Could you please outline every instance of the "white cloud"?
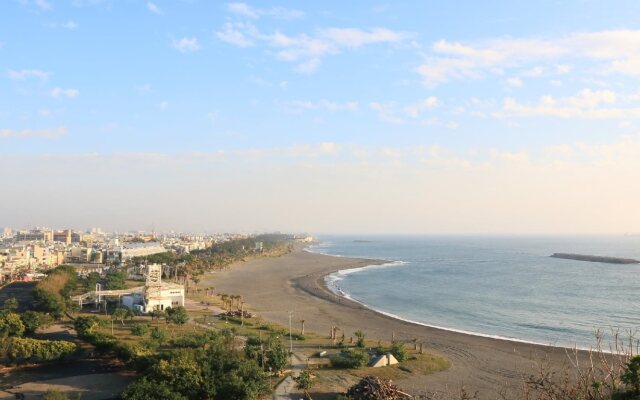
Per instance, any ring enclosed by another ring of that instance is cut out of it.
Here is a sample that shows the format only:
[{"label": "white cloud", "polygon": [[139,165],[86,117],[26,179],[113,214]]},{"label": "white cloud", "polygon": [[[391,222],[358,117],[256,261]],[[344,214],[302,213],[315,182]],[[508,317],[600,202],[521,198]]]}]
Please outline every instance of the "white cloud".
[{"label": "white cloud", "polygon": [[423,112],[427,110],[431,109],[440,105],[441,103],[437,97],[433,96],[429,96],[421,101],[406,107],[405,111],[410,117],[416,118]]},{"label": "white cloud", "polygon": [[514,88],[518,88],[523,86],[523,83],[521,79],[519,78],[513,77],[505,80],[505,84],[509,87]]},{"label": "white cloud", "polygon": [[358,48],[365,45],[400,42],[409,36],[405,33],[397,32],[382,28],[377,28],[366,30],[354,28],[329,28],[317,30],[313,35],[303,34],[292,36],[276,31],[270,34],[261,33],[253,24],[246,22],[226,22],[220,31],[216,32],[216,36],[222,41],[240,47],[247,47],[259,44],[263,44],[269,48],[274,49],[273,54],[280,60],[297,63],[296,70],[302,73],[311,73],[316,70],[324,56],[338,54],[343,50]]},{"label": "white cloud", "polygon": [[78,28],[78,23],[73,20],[68,20],[65,22],[56,22],[48,24],[48,27],[55,29],[61,29],[74,30]]},{"label": "white cloud", "polygon": [[71,88],[65,89],[59,87],[55,87],[50,93],[51,96],[55,98],[63,98],[61,97],[73,98],[77,97],[79,95],[79,91],[80,90]]},{"label": "white cloud", "polygon": [[287,110],[295,112],[299,112],[303,110],[322,110],[332,112],[337,112],[344,111],[353,112],[358,111],[359,106],[357,102],[353,101],[342,103],[334,102],[324,99],[317,102],[297,100],[290,103],[286,106]]},{"label": "white cloud", "polygon": [[405,122],[403,119],[396,115],[395,107],[395,103],[389,103],[371,102],[369,104],[369,108],[377,112],[379,119],[385,122],[396,124],[402,124]]},{"label": "white cloud", "polygon": [[166,111],[167,110],[169,106],[169,102],[165,100],[163,100],[158,104],[158,108],[162,111]]},{"label": "white cloud", "polygon": [[609,90],[599,90],[583,89],[577,95],[568,97],[558,98],[549,95],[541,97],[536,104],[530,105],[523,104],[512,98],[505,99],[502,110],[493,114],[496,117],[519,117],[548,116],[564,118],[612,119],[623,118],[640,118],[640,108],[611,107],[617,102],[617,97],[616,93]]},{"label": "white cloud", "polygon": [[41,10],[44,11],[48,11],[52,9],[52,5],[46,0],[34,0],[34,4]]},{"label": "white cloud", "polygon": [[13,80],[25,80],[31,78],[36,78],[42,80],[47,80],[51,73],[40,70],[34,69],[25,69],[21,70],[8,70],[8,77]]},{"label": "white cloud", "polygon": [[180,39],[174,39],[172,42],[172,47],[180,52],[185,53],[198,51],[201,48],[197,38],[191,38],[184,37]]},{"label": "white cloud", "polygon": [[158,6],[154,3],[149,1],[146,4],[148,11],[149,11],[156,14],[162,14],[162,12]]},{"label": "white cloud", "polygon": [[227,6],[228,11],[238,15],[253,19],[257,19],[264,16],[288,20],[300,18],[305,15],[302,11],[280,7],[272,7],[268,9],[260,9],[252,7],[244,3],[237,2],[235,3],[228,3]]},{"label": "white cloud", "polygon": [[[613,72],[631,75],[640,75],[640,30],[614,30],[588,33],[575,33],[564,37],[543,39],[517,38],[507,38],[493,39],[465,44],[440,40],[432,45],[432,51],[426,62],[417,68],[417,72],[422,76],[426,85],[433,86],[455,79],[475,79],[490,74],[499,74],[509,69],[542,63],[553,63],[556,74],[565,74],[572,70],[569,65],[556,63],[564,59],[586,59],[601,63],[600,68],[604,74]],[[543,68],[538,65],[533,68]],[[538,73],[530,70],[529,73]]]},{"label": "white cloud", "polygon": [[223,25],[223,29],[215,33],[218,39],[224,42],[240,47],[246,47],[253,46],[254,42],[250,37],[255,36],[256,32],[255,28],[250,24],[228,22]]},{"label": "white cloud", "polygon": [[67,131],[63,126],[58,128],[39,130],[32,130],[28,129],[24,130],[20,130],[0,129],[0,139],[11,139],[30,138],[49,139],[51,140],[60,138],[66,135]]}]

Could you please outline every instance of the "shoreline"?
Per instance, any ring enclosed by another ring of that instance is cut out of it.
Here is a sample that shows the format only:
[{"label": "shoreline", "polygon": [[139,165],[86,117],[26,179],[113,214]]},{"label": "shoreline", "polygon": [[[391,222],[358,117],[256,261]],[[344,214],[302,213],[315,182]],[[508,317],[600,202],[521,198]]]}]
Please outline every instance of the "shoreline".
[{"label": "shoreline", "polygon": [[[355,271],[386,266],[389,268],[406,264],[406,261],[392,260],[375,259],[360,257],[354,257],[354,259],[365,260],[371,261],[373,263],[364,267],[350,268],[327,272],[322,279],[322,284],[328,292],[340,297],[345,300],[355,303],[371,311],[391,319],[424,327],[455,333],[510,342],[540,346],[561,349],[571,351],[578,350],[587,352],[593,349],[575,346],[571,347],[562,345],[557,345],[516,338],[512,338],[503,336],[446,327],[416,321],[377,309],[351,297],[350,295],[337,288],[339,293],[332,289],[327,281],[327,279],[336,274],[346,271]],[[302,251],[306,251],[312,254],[316,254],[329,257],[352,258],[347,256],[322,253],[309,250],[307,245]]]},{"label": "shoreline", "polygon": [[[540,365],[545,364],[557,371],[570,366],[570,356],[575,358],[574,349],[487,337],[447,330],[406,321],[381,313],[331,291],[325,283],[325,277],[339,271],[382,264],[387,261],[356,258],[338,257],[305,251],[303,246],[297,245],[293,251],[280,257],[259,259],[236,263],[227,270],[210,274],[204,279],[219,292],[241,294],[246,300],[246,304],[266,321],[288,326],[290,311],[296,320],[305,319],[307,331],[328,335],[332,326],[336,326],[348,337],[358,330],[365,332],[368,339],[390,341],[393,335],[396,340],[408,343],[415,341],[424,345],[425,352],[448,359],[451,365],[448,370],[428,375],[416,376],[397,382],[400,386],[416,395],[428,395],[459,392],[461,386],[471,393],[478,392],[479,399],[498,399],[500,393],[511,393],[512,398],[521,392],[524,378],[539,371]],[[578,357],[586,361],[589,353],[578,350]]]}]

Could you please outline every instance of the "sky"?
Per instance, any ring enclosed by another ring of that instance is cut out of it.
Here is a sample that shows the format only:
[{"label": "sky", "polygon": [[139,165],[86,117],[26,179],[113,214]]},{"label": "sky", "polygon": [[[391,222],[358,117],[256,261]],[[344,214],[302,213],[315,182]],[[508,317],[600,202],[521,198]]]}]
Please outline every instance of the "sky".
[{"label": "sky", "polygon": [[640,232],[640,6],[637,0],[439,1],[267,1],[235,2],[195,0],[3,0],[0,11],[0,226],[23,228],[36,226],[205,232],[225,231],[262,232],[457,234],[619,234]]}]

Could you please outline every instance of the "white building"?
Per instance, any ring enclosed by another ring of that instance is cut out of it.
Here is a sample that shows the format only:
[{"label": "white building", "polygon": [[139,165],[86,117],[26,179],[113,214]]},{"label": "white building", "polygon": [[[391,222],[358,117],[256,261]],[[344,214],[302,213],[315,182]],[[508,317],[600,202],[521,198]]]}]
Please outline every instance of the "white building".
[{"label": "white building", "polygon": [[184,306],[184,286],[182,285],[169,282],[163,282],[161,278],[162,274],[162,267],[158,264],[152,264],[147,267],[147,278],[143,294],[130,294],[122,297],[122,304],[126,307],[135,310],[147,313],[156,310],[164,310],[169,307]]}]

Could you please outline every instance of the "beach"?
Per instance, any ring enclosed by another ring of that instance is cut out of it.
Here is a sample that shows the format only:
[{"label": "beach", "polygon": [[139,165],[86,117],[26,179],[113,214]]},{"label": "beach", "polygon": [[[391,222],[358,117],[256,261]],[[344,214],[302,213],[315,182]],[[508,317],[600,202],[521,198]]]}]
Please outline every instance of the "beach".
[{"label": "beach", "polygon": [[242,295],[248,307],[258,313],[263,319],[286,326],[289,324],[289,310],[295,327],[299,326],[298,321],[304,319],[307,330],[328,336],[332,326],[338,326],[348,338],[358,329],[363,330],[369,339],[390,341],[395,334],[395,339],[409,343],[414,339],[423,344],[426,352],[445,357],[451,362],[451,368],[445,371],[397,382],[400,386],[414,394],[452,393],[459,392],[463,386],[470,393],[478,392],[479,399],[496,399],[502,392],[509,399],[522,388],[524,376],[535,373],[542,362],[557,369],[569,364],[568,349],[478,336],[429,327],[404,321],[379,313],[333,293],[325,286],[325,277],[336,271],[383,263],[387,261],[329,256],[307,252],[300,244],[290,253],[276,258],[261,258],[234,264],[229,269],[207,275],[203,280],[202,286],[214,286],[217,293],[230,293]]}]

